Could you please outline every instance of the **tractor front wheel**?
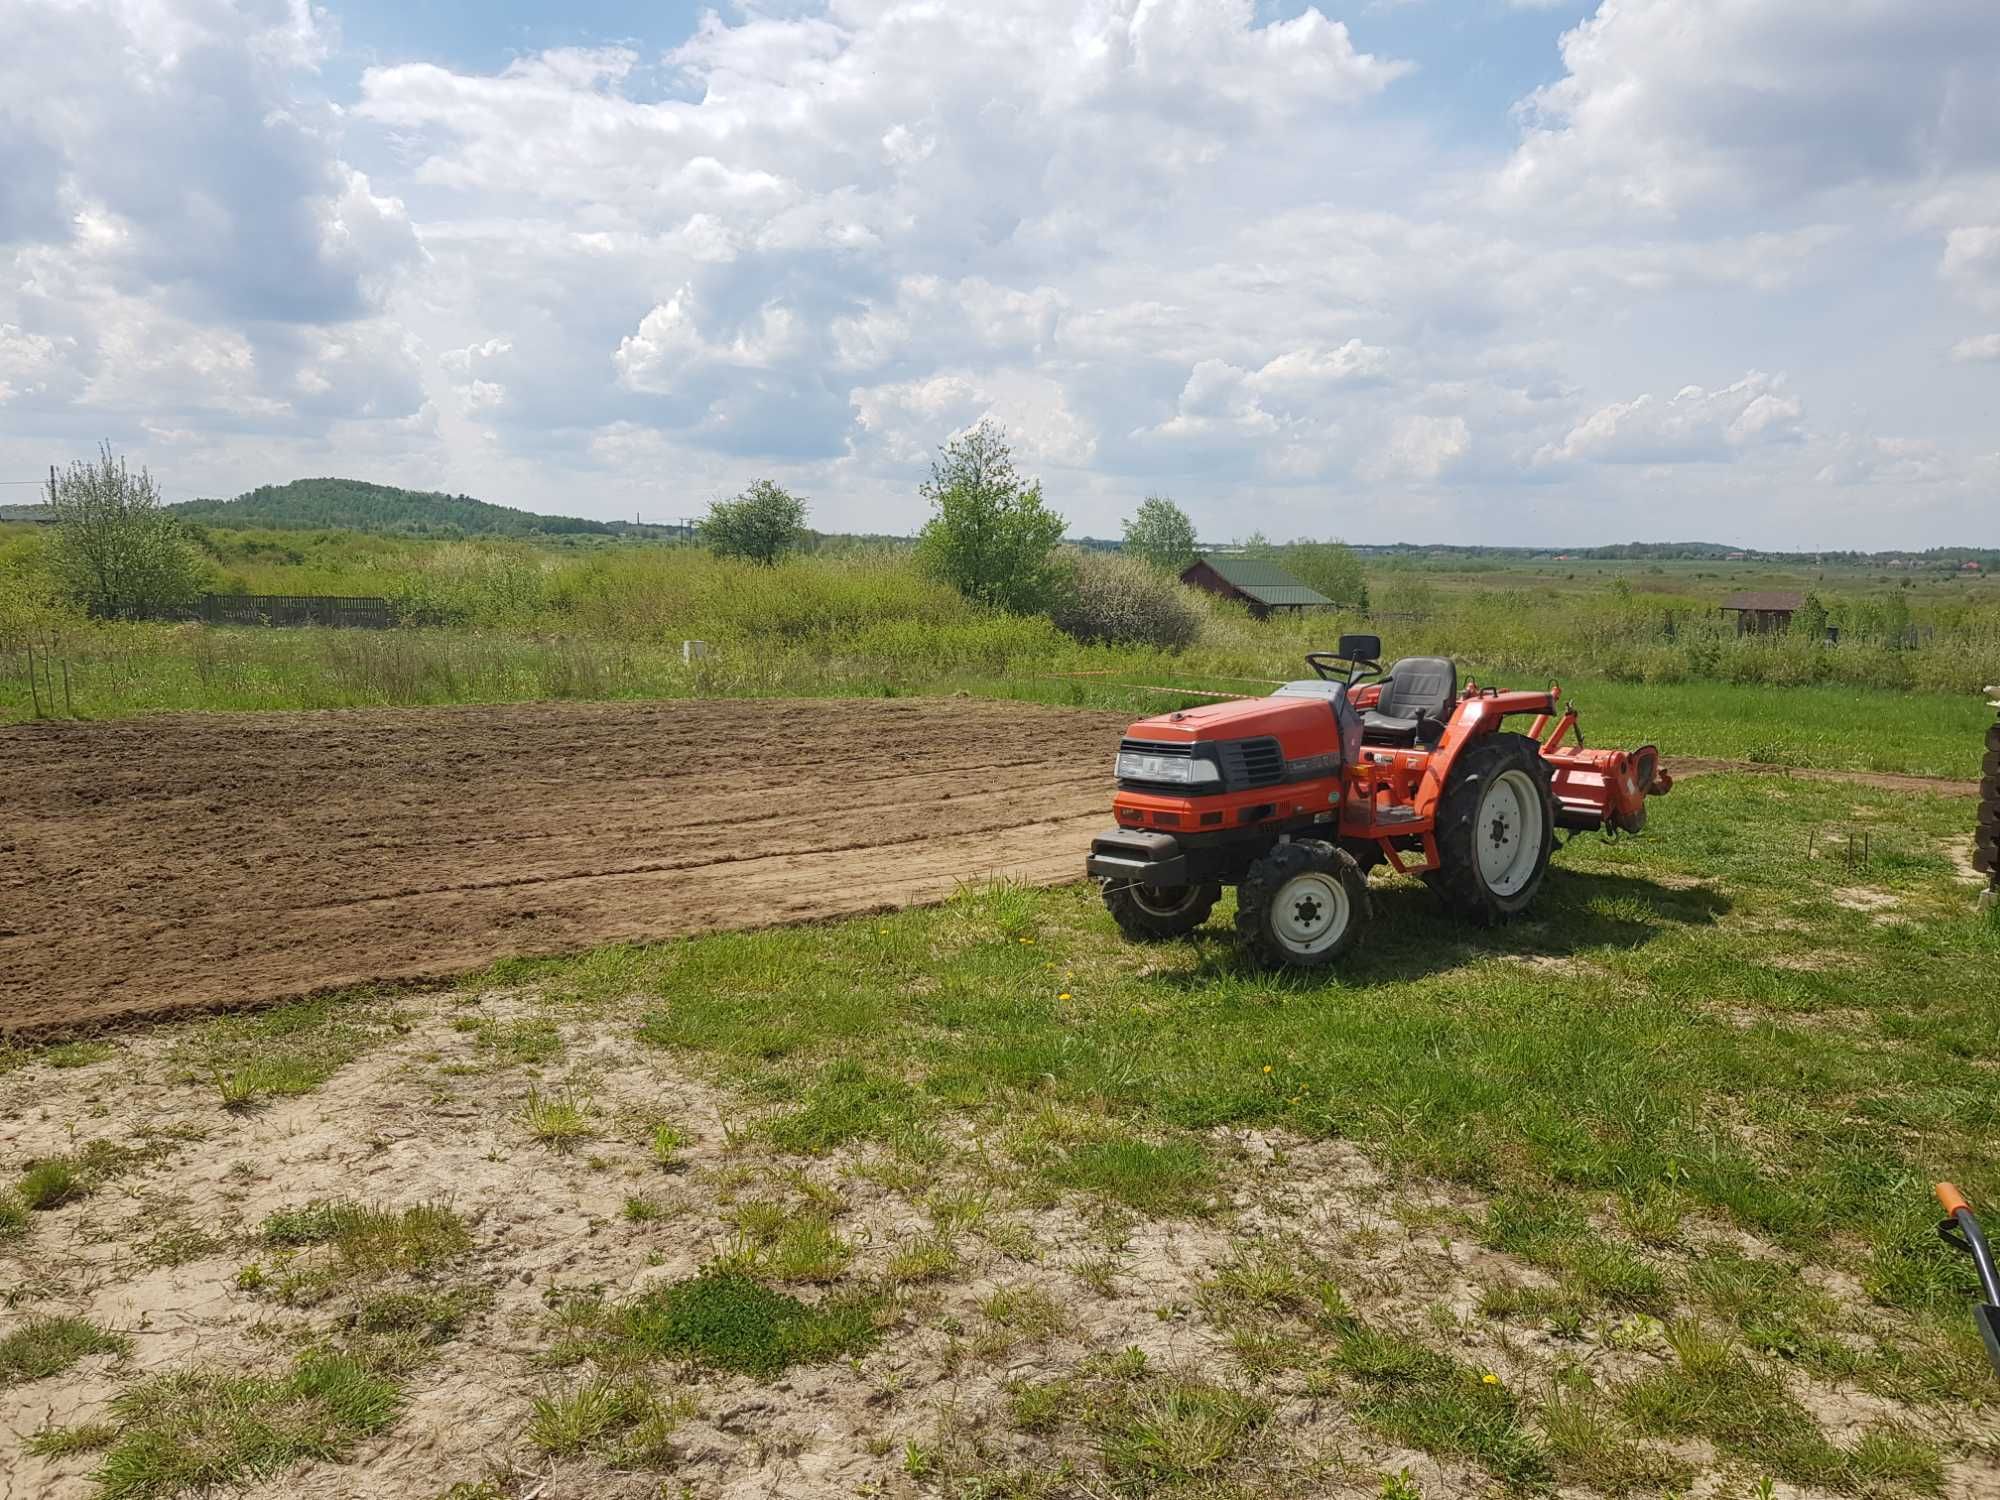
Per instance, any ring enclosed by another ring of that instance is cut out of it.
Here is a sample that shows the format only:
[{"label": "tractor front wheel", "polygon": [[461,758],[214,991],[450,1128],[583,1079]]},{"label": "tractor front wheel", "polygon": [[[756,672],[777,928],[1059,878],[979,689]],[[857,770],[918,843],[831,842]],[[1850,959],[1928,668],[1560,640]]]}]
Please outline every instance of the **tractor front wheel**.
[{"label": "tractor front wheel", "polygon": [[1140,941],[1156,941],[1180,937],[1200,926],[1208,917],[1220,896],[1220,885],[1213,883],[1158,887],[1127,881],[1103,886],[1103,902],[1126,937]]},{"label": "tractor front wheel", "polygon": [[1550,768],[1534,738],[1518,734],[1494,733],[1461,752],[1439,806],[1435,835],[1441,865],[1425,878],[1450,910],[1481,925],[1493,925],[1527,909],[1539,889],[1553,848],[1554,814]]},{"label": "tractor front wheel", "polygon": [[1353,856],[1329,843],[1305,838],[1280,845],[1252,865],[1238,888],[1237,932],[1248,951],[1266,964],[1311,967],[1327,966],[1355,946],[1370,910],[1366,878]]}]

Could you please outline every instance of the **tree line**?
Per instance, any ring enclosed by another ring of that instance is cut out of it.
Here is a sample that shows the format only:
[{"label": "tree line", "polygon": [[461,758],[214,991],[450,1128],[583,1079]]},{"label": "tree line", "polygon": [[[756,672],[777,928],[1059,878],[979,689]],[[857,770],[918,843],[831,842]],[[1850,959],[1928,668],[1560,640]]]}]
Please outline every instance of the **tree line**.
[{"label": "tree line", "polygon": [[[1040,482],[1021,475],[1002,431],[987,421],[942,445],[920,490],[932,513],[917,540],[919,561],[970,599],[1015,613],[1042,612],[1061,595],[1067,574],[1090,564],[1057,556],[1067,524],[1046,502]],[[808,541],[807,502],[767,479],[759,479],[737,497],[715,503],[697,531],[700,540],[718,554],[770,564]],[[1366,609],[1367,589],[1358,558],[1345,544],[1304,539],[1278,545],[1255,533],[1230,549],[1269,558],[1338,604]],[[1178,576],[1196,557],[1199,545],[1194,521],[1171,498],[1152,494],[1123,523],[1122,555],[1165,575]]]}]

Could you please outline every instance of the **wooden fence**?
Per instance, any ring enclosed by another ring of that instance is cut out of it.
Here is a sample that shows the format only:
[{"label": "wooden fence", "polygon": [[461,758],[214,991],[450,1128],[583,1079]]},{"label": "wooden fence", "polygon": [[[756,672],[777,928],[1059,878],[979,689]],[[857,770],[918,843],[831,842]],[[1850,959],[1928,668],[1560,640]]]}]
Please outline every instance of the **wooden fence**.
[{"label": "wooden fence", "polygon": [[388,599],[375,597],[224,595],[204,593],[196,617],[211,624],[282,626],[323,626],[353,628],[390,628],[396,621]]}]

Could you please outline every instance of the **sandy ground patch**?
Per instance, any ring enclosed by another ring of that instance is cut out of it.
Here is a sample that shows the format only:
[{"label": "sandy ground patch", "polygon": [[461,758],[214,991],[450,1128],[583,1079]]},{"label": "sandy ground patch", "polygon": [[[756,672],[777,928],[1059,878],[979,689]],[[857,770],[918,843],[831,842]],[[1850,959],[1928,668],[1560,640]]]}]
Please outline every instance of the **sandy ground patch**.
[{"label": "sandy ground patch", "polygon": [[[1546,1391],[1558,1368],[1583,1368],[1607,1384],[1659,1367],[1660,1332],[1641,1318],[1560,1331],[1482,1317],[1491,1288],[1547,1288],[1548,1272],[1479,1243],[1480,1196],[1388,1173],[1353,1145],[1260,1131],[1209,1132],[1220,1194],[1207,1214],[1150,1216],[1088,1194],[1051,1192],[1020,1166],[1005,1136],[966,1123],[921,1150],[864,1144],[812,1158],[775,1152],[757,1131],[760,1109],[633,1037],[632,1012],[578,1013],[523,989],[416,994],[356,1014],[368,1041],[316,1091],[236,1113],[186,1063],[191,1024],[125,1035],[101,1061],[62,1069],[40,1061],[0,1076],[0,1167],[111,1142],[131,1158],[84,1199],[37,1215],[30,1237],[0,1250],[10,1288],[0,1337],[48,1312],[79,1313],[132,1339],[127,1357],[90,1356],[65,1373],[0,1391],[0,1500],[80,1500],[95,1493],[89,1454],[45,1461],[19,1451],[27,1434],[103,1416],[110,1397],[148,1374],[197,1366],[278,1369],[301,1339],[339,1324],[353,1289],[295,1306],[271,1291],[286,1258],[261,1238],[266,1216],[316,1200],[347,1199],[393,1209],[442,1202],[470,1227],[471,1249],[418,1284],[477,1288],[485,1300],[463,1329],[410,1372],[401,1415],[339,1463],[310,1463],[249,1487],[249,1495],[427,1499],[462,1483],[510,1497],[918,1495],[935,1491],[924,1463],[1042,1472],[1072,1464],[1077,1495],[1109,1492],[1095,1450],[1021,1429],[1015,1392],[1141,1356],[1148,1381],[1192,1380],[1256,1391],[1270,1406],[1249,1465],[1270,1493],[1376,1497],[1384,1475],[1407,1468],[1431,1497],[1484,1494],[1491,1477],[1475,1465],[1403,1448],[1356,1419],[1338,1395],[1291,1368],[1258,1373],[1261,1341],[1283,1331],[1217,1293],[1230,1267],[1311,1266],[1369,1326],[1411,1333],[1524,1392]],[[889,1287],[879,1342],[856,1358],[794,1366],[772,1381],[672,1365],[658,1376],[683,1409],[660,1467],[635,1472],[590,1455],[551,1457],[529,1439],[536,1399],[574,1389],[581,1376],[551,1363],[567,1298],[625,1299],[678,1282],[743,1246],[749,1205],[824,1213],[852,1254],[831,1285],[792,1286],[809,1303],[847,1286]],[[1889,1413],[1950,1443],[1949,1496],[1996,1494],[2000,1468],[1937,1416],[1900,1407]],[[590,1134],[566,1152],[533,1143],[522,1115],[531,1090],[580,1102]],[[1804,1388],[1838,1437],[1886,1411],[1875,1398]],[[937,1275],[897,1283],[895,1267],[911,1245],[942,1238],[950,1256]],[[685,1137],[670,1168],[647,1145],[661,1121]],[[1690,1492],[1716,1496],[1742,1477],[1722,1465]],[[539,1060],[508,1061],[507,1039],[533,1036]],[[1023,1321],[998,1311],[1012,1298],[1039,1313]],[[1713,1458],[1698,1444],[1675,1448],[1705,1467]]]}]

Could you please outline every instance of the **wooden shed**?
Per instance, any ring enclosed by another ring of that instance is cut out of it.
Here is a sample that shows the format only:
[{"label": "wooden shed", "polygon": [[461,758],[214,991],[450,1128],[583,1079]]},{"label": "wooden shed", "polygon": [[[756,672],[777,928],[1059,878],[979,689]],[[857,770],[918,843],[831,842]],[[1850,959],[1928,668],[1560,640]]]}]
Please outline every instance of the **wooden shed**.
[{"label": "wooden shed", "polygon": [[1180,575],[1181,582],[1246,604],[1253,616],[1262,620],[1275,610],[1337,609],[1335,602],[1308,586],[1271,561],[1242,554],[1200,554]]},{"label": "wooden shed", "polygon": [[1804,606],[1804,595],[1798,592],[1786,591],[1747,591],[1729,595],[1721,605],[1723,613],[1735,613],[1737,634],[1783,633],[1789,629],[1793,614]]}]

